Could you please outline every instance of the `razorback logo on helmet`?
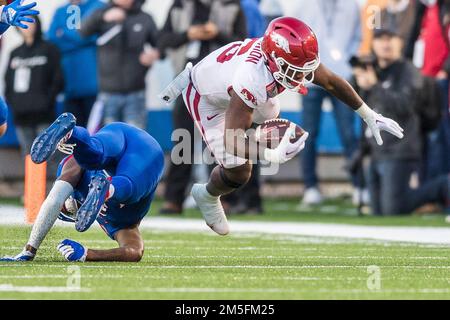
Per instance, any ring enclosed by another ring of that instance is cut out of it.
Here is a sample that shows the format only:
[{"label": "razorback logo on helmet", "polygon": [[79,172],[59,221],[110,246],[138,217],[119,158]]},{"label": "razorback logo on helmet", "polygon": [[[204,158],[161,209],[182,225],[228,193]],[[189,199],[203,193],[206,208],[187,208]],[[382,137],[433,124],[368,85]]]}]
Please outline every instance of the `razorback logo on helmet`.
[{"label": "razorback logo on helmet", "polygon": [[245,89],[242,89],[241,93],[245,99],[246,100],[250,102],[254,105],[257,106],[257,100],[253,94],[248,90],[244,88]]},{"label": "razorback logo on helmet", "polygon": [[275,45],[283,50],[287,53],[290,54],[291,52],[289,45],[289,41],[284,37],[281,35],[277,33],[272,33],[271,35],[271,39],[275,44]]}]

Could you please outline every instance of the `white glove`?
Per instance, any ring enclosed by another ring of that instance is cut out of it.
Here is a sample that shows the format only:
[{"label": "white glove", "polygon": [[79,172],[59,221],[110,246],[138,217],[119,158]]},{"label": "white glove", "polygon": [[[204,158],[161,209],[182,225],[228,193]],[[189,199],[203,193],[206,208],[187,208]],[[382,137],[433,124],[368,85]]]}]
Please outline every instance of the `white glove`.
[{"label": "white glove", "polygon": [[305,142],[309,135],[306,131],[296,142],[292,143],[290,142],[291,136],[295,135],[296,125],[292,122],[289,127],[286,131],[280,143],[277,148],[273,149],[267,148],[264,151],[264,159],[272,163],[276,163],[281,164],[286,162],[290,160],[296,156],[305,146]]},{"label": "white glove", "polygon": [[366,123],[371,131],[376,140],[377,144],[381,146],[383,143],[380,132],[382,130],[387,132],[395,136],[400,139],[404,138],[403,130],[398,123],[393,120],[389,118],[384,117],[371,109],[365,104],[364,104],[356,111]]}]

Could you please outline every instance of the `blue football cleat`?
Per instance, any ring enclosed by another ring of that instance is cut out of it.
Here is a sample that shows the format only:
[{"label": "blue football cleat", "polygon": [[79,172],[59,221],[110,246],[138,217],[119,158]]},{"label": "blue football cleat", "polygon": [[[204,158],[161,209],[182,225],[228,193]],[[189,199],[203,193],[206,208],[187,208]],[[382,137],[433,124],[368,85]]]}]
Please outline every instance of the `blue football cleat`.
[{"label": "blue football cleat", "polygon": [[22,252],[15,256],[14,257],[10,257],[8,256],[0,258],[0,262],[17,262],[32,261],[34,258],[35,256],[36,255],[24,249]]},{"label": "blue football cleat", "polygon": [[34,163],[39,164],[47,160],[57,149],[59,144],[62,143],[62,144],[69,139],[72,131],[76,123],[76,119],[74,115],[70,113],[63,113],[43,132],[35,139],[31,148],[31,158]]},{"label": "blue football cleat", "polygon": [[85,200],[78,210],[76,216],[75,227],[77,231],[82,232],[86,231],[94,222],[101,211],[105,210],[105,203],[109,190],[110,185],[110,181],[103,173],[98,173],[92,177],[89,186],[89,191]]}]

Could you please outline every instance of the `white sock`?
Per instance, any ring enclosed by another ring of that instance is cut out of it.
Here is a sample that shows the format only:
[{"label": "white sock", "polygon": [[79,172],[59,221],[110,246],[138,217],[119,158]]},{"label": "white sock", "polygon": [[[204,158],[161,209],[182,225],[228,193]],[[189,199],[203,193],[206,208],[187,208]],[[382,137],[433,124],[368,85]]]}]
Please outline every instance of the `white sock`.
[{"label": "white sock", "polygon": [[218,199],[219,197],[220,196],[215,196],[211,194],[210,193],[207,188],[207,184],[205,184],[203,185],[205,193],[204,194],[207,199],[213,201]]},{"label": "white sock", "polygon": [[49,194],[41,207],[37,218],[33,226],[28,243],[30,245],[37,250],[55,222],[65,201],[74,191],[70,183],[58,179],[53,186]]}]

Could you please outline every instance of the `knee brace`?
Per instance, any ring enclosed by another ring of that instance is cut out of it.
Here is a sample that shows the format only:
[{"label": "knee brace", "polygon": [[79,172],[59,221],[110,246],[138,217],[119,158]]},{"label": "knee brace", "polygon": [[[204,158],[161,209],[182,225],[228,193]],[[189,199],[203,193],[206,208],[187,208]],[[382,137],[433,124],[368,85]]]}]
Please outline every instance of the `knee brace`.
[{"label": "knee brace", "polygon": [[220,167],[220,176],[224,184],[229,187],[235,189],[237,189],[245,184],[246,183],[241,183],[233,181],[227,177],[223,168],[224,167]]}]

